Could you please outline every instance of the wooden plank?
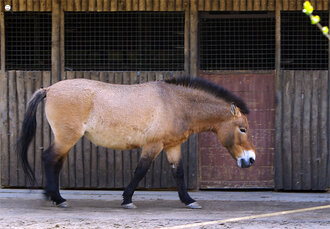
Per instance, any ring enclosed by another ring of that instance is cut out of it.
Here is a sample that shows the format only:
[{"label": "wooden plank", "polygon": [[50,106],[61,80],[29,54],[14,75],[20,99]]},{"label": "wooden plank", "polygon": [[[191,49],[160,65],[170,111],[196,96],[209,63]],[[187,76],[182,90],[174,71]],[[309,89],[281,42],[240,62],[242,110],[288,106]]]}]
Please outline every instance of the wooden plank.
[{"label": "wooden plank", "polygon": [[303,79],[303,84],[302,88],[304,89],[303,104],[303,123],[302,130],[303,128],[303,133],[302,142],[303,140],[302,149],[302,156],[303,160],[301,161],[303,170],[302,173],[302,190],[311,190],[311,149],[310,141],[311,139],[311,131],[310,127],[311,127],[310,123],[311,113],[311,95],[312,87],[311,89],[312,82],[312,78],[309,76],[313,73],[305,71]]},{"label": "wooden plank", "polygon": [[126,4],[125,2],[126,7],[126,11],[132,11],[132,0],[126,0]]},{"label": "wooden plank", "polygon": [[277,101],[275,104],[275,133],[274,166],[275,178],[274,176],[275,190],[279,190],[283,189],[283,168],[282,157],[283,153],[282,149],[283,139],[282,132],[283,134],[283,118],[282,120],[284,91],[283,81],[284,82],[283,76],[284,72],[280,69],[280,58],[281,54],[280,49],[280,26],[281,28],[280,6],[276,5],[275,17],[276,21],[275,36],[275,71],[276,69],[275,78],[275,100]]},{"label": "wooden plank", "polygon": [[190,19],[190,67],[189,71],[190,75],[194,77],[198,75],[198,49],[199,45],[198,44],[198,14],[197,1],[195,0],[191,2]]},{"label": "wooden plank", "polygon": [[220,11],[225,11],[226,9],[226,0],[220,0]]},{"label": "wooden plank", "polygon": [[133,10],[134,11],[138,11],[139,7],[139,2],[137,0],[133,0],[132,6]]},{"label": "wooden plank", "polygon": [[319,90],[319,72],[317,71],[313,71],[312,80],[312,85],[311,116],[311,150],[312,172],[312,190],[317,190],[318,184],[318,168],[319,164],[318,155],[319,154],[318,149],[318,139],[320,136],[318,130],[318,121],[319,103],[318,105],[319,98],[319,94],[318,96]]},{"label": "wooden plank", "polygon": [[264,10],[263,11],[267,10],[267,8],[268,0],[261,0],[260,6],[260,10]]},{"label": "wooden plank", "polygon": [[167,11],[167,0],[160,0],[160,11]]},{"label": "wooden plank", "polygon": [[288,10],[289,8],[289,4],[288,0],[284,0],[282,3],[282,10]]},{"label": "wooden plank", "polygon": [[188,75],[189,73],[190,69],[190,11],[189,7],[185,7],[184,12],[185,16],[184,35],[184,70]]},{"label": "wooden plank", "polygon": [[246,11],[247,9],[246,0],[240,0],[240,11]]},{"label": "wooden plank", "polygon": [[66,11],[72,12],[74,8],[74,0],[70,0],[66,1]]},{"label": "wooden plank", "polygon": [[[25,76],[26,97],[26,99],[27,103],[31,98],[35,90],[35,86],[34,83],[35,79],[34,72],[30,71],[28,71]],[[29,147],[28,152],[28,160],[34,172],[35,149],[35,139],[33,139]]]},{"label": "wooden plank", "polygon": [[240,0],[233,0],[233,10],[235,11],[239,11],[240,9]]},{"label": "wooden plank", "polygon": [[226,10],[228,11],[232,11],[233,9],[233,1],[231,0],[226,0]]},{"label": "wooden plank", "polygon": [[[40,11],[45,11],[46,9],[46,0],[40,0]],[[68,1],[71,2],[73,1]]]},{"label": "wooden plank", "polygon": [[[47,120],[46,115],[44,111],[45,100],[44,99],[41,105],[40,105],[43,109],[43,113],[42,111],[43,117],[43,126],[42,124],[43,130],[42,129],[43,138],[43,150],[46,150],[51,144],[51,130]],[[43,87],[47,87],[51,85],[51,74],[48,70],[47,72],[43,72]],[[45,186],[44,172],[42,172],[42,180],[41,184],[44,184]],[[66,183],[61,180],[60,183],[63,185]]]},{"label": "wooden plank", "polygon": [[[9,124],[8,110],[9,110],[7,106],[8,100],[8,72],[5,72],[4,69],[0,72],[1,76],[1,81],[0,96],[1,94],[0,103],[0,108],[2,112],[0,114],[0,119],[2,126],[0,129],[1,137],[1,145],[0,143],[1,151],[0,157],[1,161],[1,176],[0,181],[2,186],[8,186],[9,184],[9,173],[10,175],[9,166],[9,127],[8,122]],[[1,20],[1,25],[3,24],[3,20]],[[3,17],[3,13],[1,17],[2,19]]]},{"label": "wooden plank", "polygon": [[89,7],[89,3],[88,5],[89,2],[86,0],[82,0],[81,5],[81,11],[84,12],[88,11]]},{"label": "wooden plank", "polygon": [[254,0],[247,0],[247,11],[252,11],[253,9],[253,4]]},{"label": "wooden plank", "polygon": [[88,11],[93,11],[91,12],[95,11],[95,7],[96,3],[95,5],[95,0],[89,0]]},{"label": "wooden plank", "polygon": [[119,0],[118,3],[118,11],[126,11],[126,5],[124,4],[126,4],[125,0]]},{"label": "wooden plank", "polygon": [[[329,5],[328,6],[329,2],[328,0],[323,0],[323,10],[327,10],[330,8],[328,7]],[[330,186],[330,181],[329,184]],[[329,169],[328,171],[330,171]],[[330,157],[329,156],[329,158],[330,158]]]},{"label": "wooden plank", "polygon": [[268,0],[268,10],[270,11],[274,11],[275,9],[275,0]]},{"label": "wooden plank", "polygon": [[316,0],[315,9],[319,10],[323,10],[323,4],[322,0]]},{"label": "wooden plank", "polygon": [[327,184],[329,177],[327,179],[327,156],[329,153],[328,145],[329,137],[329,133],[327,128],[325,128],[328,124],[329,129],[329,124],[327,107],[329,102],[327,98],[328,96],[328,71],[320,71],[320,76],[319,80],[320,84],[320,96],[319,107],[320,105],[319,112],[320,112],[319,116],[319,120],[318,131],[320,135],[319,150],[319,156],[318,177],[319,181],[318,186],[318,190],[322,190],[326,191],[328,187]]},{"label": "wooden plank", "polygon": [[176,0],[176,11],[183,11],[184,7],[183,6],[183,0]]},{"label": "wooden plank", "polygon": [[296,10],[296,0],[289,0],[289,10]]},{"label": "wooden plank", "polygon": [[253,10],[258,11],[256,10],[260,10],[261,4],[261,0],[255,0],[254,3]]},{"label": "wooden plank", "polygon": [[175,0],[168,0],[168,11],[175,11]]},{"label": "wooden plank", "polygon": [[10,6],[11,4],[11,9],[14,13],[15,12],[19,11],[19,0],[12,0],[10,5],[10,1],[7,1],[3,4],[7,5],[7,2]]},{"label": "wooden plank", "polygon": [[109,10],[113,11],[117,11],[117,0],[111,0],[111,8],[110,6],[111,9]]},{"label": "wooden plank", "polygon": [[33,11],[40,11],[40,1],[33,0]]},{"label": "wooden plank", "polygon": [[[59,42],[60,48],[59,46],[60,52],[60,73],[60,77],[59,75],[60,80],[66,79],[65,78],[65,40],[65,24],[64,19],[65,21],[64,14],[65,0],[61,0],[60,19],[60,38]],[[86,1],[82,1],[85,2],[86,4]]]},{"label": "wooden plank", "polygon": [[[25,94],[25,86],[23,72],[21,71],[17,71],[17,93],[18,113],[18,125],[17,134],[19,135],[21,131],[21,126],[23,122],[24,117],[26,100]],[[25,177],[21,163],[18,163],[18,168],[19,166],[18,173],[18,186],[23,187],[21,186],[25,186]]]},{"label": "wooden plank", "polygon": [[282,158],[283,168],[283,188],[286,190],[292,190],[292,143],[291,139],[292,133],[291,134],[292,112],[292,103],[294,80],[294,75],[293,71],[284,71],[283,82],[284,97],[283,106],[283,120],[282,118],[283,124],[283,146],[282,144],[283,150]]},{"label": "wooden plank", "polygon": [[27,11],[33,11],[33,0],[27,0]]},{"label": "wooden plank", "polygon": [[56,1],[52,1],[53,5],[52,6],[52,32],[51,57],[51,61],[52,65],[51,67],[52,79],[52,83],[58,82],[60,74],[59,70],[61,66],[60,59],[60,22],[61,24],[60,15],[60,10],[61,12],[60,6],[60,2],[61,1],[57,0]]},{"label": "wooden plank", "polygon": [[[38,184],[42,184],[43,176],[43,166],[42,162],[41,157],[43,150],[43,111],[44,109],[41,103],[38,107],[36,115],[37,125],[37,127],[35,137],[35,149],[34,170],[36,179]],[[36,73],[35,71],[35,90],[36,90],[42,87],[43,81],[43,76],[41,71],[37,71]]]},{"label": "wooden plank", "polygon": [[99,12],[102,12],[103,10],[103,0],[97,0],[97,5],[96,3],[97,7],[97,11]]},{"label": "wooden plank", "polygon": [[82,4],[81,0],[75,0],[73,8],[74,11],[81,11],[81,2]]},{"label": "wooden plank", "polygon": [[203,11],[204,9],[204,0],[198,0],[198,9],[199,11]]},{"label": "wooden plank", "polygon": [[160,0],[153,0],[153,11],[160,11]]},{"label": "wooden plank", "polygon": [[301,147],[302,143],[302,125],[301,121],[302,111],[302,89],[303,71],[296,71],[295,74],[294,86],[293,109],[292,114],[293,112],[292,129],[292,136],[291,140],[294,145],[292,148],[292,171],[294,171],[292,174],[292,190],[300,190],[302,181],[301,176],[302,175],[301,168],[301,163],[302,157],[301,153],[302,151]]},{"label": "wooden plank", "polygon": [[146,4],[145,0],[139,0],[139,11],[145,11],[146,9]]},{"label": "wooden plank", "polygon": [[17,186],[18,184],[18,171],[17,173],[18,165],[18,160],[17,155],[15,151],[15,144],[17,137],[17,131],[18,127],[17,125],[18,119],[17,115],[18,111],[17,103],[16,90],[16,72],[14,71],[9,71],[9,96],[8,94],[9,102],[9,133],[10,135],[9,140],[10,144],[9,151],[10,158],[9,156],[10,166],[10,172],[9,176],[10,182],[9,182],[11,186]]},{"label": "wooden plank", "polygon": [[205,11],[210,11],[211,9],[211,4],[212,0],[205,0],[204,7]]}]

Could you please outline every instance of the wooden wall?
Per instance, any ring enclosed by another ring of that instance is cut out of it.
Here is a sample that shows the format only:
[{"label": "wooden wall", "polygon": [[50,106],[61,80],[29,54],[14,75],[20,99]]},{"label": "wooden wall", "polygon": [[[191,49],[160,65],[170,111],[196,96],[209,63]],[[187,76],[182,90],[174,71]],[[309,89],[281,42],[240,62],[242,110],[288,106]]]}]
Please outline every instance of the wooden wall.
[{"label": "wooden wall", "polygon": [[276,134],[275,139],[276,143],[275,152],[275,188],[281,190],[326,190],[328,186],[329,175],[327,173],[330,167],[329,158],[329,116],[328,71],[280,71],[280,83],[276,90],[277,113],[276,116]]}]

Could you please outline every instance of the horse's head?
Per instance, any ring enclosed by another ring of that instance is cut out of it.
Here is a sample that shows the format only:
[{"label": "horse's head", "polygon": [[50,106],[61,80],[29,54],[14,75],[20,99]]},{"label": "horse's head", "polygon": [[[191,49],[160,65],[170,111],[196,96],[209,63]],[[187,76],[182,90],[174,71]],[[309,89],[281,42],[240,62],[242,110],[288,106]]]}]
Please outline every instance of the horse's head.
[{"label": "horse's head", "polygon": [[222,145],[227,148],[227,149],[235,160],[237,160],[238,166],[242,168],[247,168],[251,166],[254,162],[256,157],[255,154],[255,148],[253,144],[249,135],[248,123],[245,115],[241,113],[239,109],[235,105],[231,105],[231,114],[229,118],[220,123],[216,127],[216,132],[219,140]]}]

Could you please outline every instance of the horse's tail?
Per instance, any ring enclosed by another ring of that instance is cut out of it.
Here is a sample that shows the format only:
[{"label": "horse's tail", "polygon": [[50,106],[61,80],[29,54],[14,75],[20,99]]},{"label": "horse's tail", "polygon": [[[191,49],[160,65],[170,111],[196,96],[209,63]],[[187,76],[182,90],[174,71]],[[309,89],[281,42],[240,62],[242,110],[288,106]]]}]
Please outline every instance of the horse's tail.
[{"label": "horse's tail", "polygon": [[34,173],[28,161],[27,151],[30,144],[35,134],[36,130],[36,113],[38,105],[46,96],[47,90],[45,89],[38,89],[33,95],[29,102],[28,102],[26,111],[24,115],[24,119],[22,124],[21,131],[20,135],[17,141],[16,149],[21,161],[23,169],[29,183],[35,186],[36,182]]}]

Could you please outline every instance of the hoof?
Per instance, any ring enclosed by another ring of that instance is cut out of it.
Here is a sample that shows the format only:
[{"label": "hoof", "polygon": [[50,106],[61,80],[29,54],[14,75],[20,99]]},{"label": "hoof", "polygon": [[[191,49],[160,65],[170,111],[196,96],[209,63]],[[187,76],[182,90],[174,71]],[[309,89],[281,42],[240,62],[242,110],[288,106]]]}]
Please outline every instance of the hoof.
[{"label": "hoof", "polygon": [[59,204],[54,203],[55,206],[59,208],[69,208],[70,207],[68,203],[65,201]]},{"label": "hoof", "polygon": [[126,209],[136,209],[137,208],[136,205],[132,204],[134,203],[130,203],[128,204],[122,204],[122,207]]},{"label": "hoof", "polygon": [[188,208],[193,209],[200,209],[203,207],[196,202],[194,202],[185,206]]}]

